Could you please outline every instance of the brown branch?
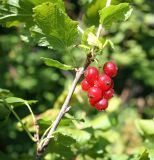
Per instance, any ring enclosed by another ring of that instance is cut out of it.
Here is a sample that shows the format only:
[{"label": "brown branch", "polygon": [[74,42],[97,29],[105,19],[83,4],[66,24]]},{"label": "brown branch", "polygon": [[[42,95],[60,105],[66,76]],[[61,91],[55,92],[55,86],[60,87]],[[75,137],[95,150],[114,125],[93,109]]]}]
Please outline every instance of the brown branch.
[{"label": "brown branch", "polygon": [[73,94],[77,84],[84,71],[89,65],[93,60],[92,54],[90,52],[87,56],[87,59],[84,67],[79,68],[79,69],[80,70],[76,71],[76,74],[74,80],[70,89],[62,107],[56,119],[53,123],[51,129],[49,130],[47,135],[44,141],[41,144],[41,140],[37,147],[37,151],[36,160],[41,160],[41,158],[46,148],[47,147],[54,132],[57,128],[62,118],[65,114],[67,111],[69,107],[69,103]]}]

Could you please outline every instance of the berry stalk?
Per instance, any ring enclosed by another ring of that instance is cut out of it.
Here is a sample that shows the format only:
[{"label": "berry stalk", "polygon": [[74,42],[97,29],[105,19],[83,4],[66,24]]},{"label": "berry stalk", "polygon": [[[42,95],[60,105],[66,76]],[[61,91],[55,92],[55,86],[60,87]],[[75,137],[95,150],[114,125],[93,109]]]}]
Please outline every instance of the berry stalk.
[{"label": "berry stalk", "polygon": [[87,59],[85,64],[84,67],[79,68],[76,72],[76,74],[71,87],[65,100],[59,113],[57,117],[53,123],[51,129],[49,130],[45,139],[43,142],[41,141],[38,143],[37,150],[36,160],[41,160],[43,154],[50,141],[51,138],[54,132],[57,128],[62,118],[65,114],[67,111],[68,113],[69,103],[71,99],[77,84],[79,80],[84,72],[84,71],[89,65],[93,60],[90,52],[87,56]]}]

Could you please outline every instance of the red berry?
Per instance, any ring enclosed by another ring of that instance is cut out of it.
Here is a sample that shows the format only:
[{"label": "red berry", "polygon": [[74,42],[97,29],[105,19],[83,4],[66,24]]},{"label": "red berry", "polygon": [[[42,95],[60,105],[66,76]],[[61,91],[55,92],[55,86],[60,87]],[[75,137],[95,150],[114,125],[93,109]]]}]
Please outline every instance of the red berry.
[{"label": "red berry", "polygon": [[89,102],[91,106],[95,106],[96,103],[93,99],[89,98]]},{"label": "red berry", "polygon": [[103,74],[99,76],[97,81],[95,83],[97,84],[95,85],[99,87],[104,91],[108,90],[111,86],[111,81],[112,81],[110,77],[108,75],[104,74]]},{"label": "red berry", "polygon": [[88,91],[88,97],[92,100],[96,102],[100,100],[102,97],[102,90],[100,88],[96,87],[91,87]]},{"label": "red berry", "polygon": [[82,90],[87,91],[88,91],[91,86],[90,85],[85,78],[81,83]]},{"label": "red berry", "polygon": [[108,62],[106,62],[103,67],[104,73],[111,77],[115,77],[117,74],[117,68],[116,64],[110,61]]},{"label": "red berry", "polygon": [[95,104],[95,107],[96,109],[102,111],[100,110],[105,110],[108,106],[108,100],[103,98],[104,99],[102,99]]},{"label": "red berry", "polygon": [[111,84],[110,88],[113,88],[114,86],[114,82],[111,78]]},{"label": "red berry", "polygon": [[103,93],[103,97],[106,99],[111,99],[112,98],[114,94],[114,90],[112,88],[108,90]]},{"label": "red berry", "polygon": [[88,82],[89,84],[93,85],[95,80],[98,78],[99,73],[96,67],[89,67],[85,70],[84,74],[85,78]]}]

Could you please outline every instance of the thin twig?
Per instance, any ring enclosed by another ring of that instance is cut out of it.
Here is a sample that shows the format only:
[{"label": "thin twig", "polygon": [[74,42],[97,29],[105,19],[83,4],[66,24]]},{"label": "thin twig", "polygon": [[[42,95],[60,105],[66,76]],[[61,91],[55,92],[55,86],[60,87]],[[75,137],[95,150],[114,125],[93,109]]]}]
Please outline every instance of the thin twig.
[{"label": "thin twig", "polygon": [[11,107],[4,99],[3,101],[8,108],[13,114],[19,122],[23,128],[26,132],[29,137],[32,141],[36,142],[36,140],[31,134],[27,128],[23,123],[18,115],[14,110],[13,108],[14,108],[11,104]]},{"label": "thin twig", "polygon": [[77,26],[77,28],[83,35],[84,31],[80,26]]},{"label": "thin twig", "polygon": [[26,101],[25,104],[27,107],[31,115],[32,115],[33,123],[35,130],[35,136],[34,136],[36,139],[38,144],[39,142],[39,126],[36,119],[34,114],[30,106]]},{"label": "thin twig", "polygon": [[111,3],[111,0],[107,0],[106,2],[106,6],[104,7],[109,7]]},{"label": "thin twig", "polygon": [[56,119],[53,123],[51,128],[48,133],[46,139],[43,143],[39,143],[42,145],[40,146],[38,146],[37,153],[37,159],[35,160],[39,160],[38,157],[41,157],[50,140],[50,137],[51,139],[53,133],[56,129],[62,118],[66,112],[67,109],[73,93],[80,78],[83,73],[83,72],[85,68],[83,66],[77,73],[76,71],[76,75],[74,80],[70,89],[63,105]]}]

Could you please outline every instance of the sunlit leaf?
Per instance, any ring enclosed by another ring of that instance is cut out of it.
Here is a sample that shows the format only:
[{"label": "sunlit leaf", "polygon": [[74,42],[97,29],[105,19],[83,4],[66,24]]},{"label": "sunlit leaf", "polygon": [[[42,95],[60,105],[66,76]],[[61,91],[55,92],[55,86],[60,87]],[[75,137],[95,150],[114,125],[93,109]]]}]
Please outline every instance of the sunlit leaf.
[{"label": "sunlit leaf", "polygon": [[111,5],[108,7],[103,8],[100,12],[100,22],[104,27],[108,29],[109,28],[110,28],[113,22],[119,22],[126,21],[128,19],[132,12],[132,8],[130,7],[128,3],[120,3],[122,4],[115,5]]},{"label": "sunlit leaf", "polygon": [[138,130],[142,135],[147,136],[154,135],[154,120],[150,119],[152,120],[149,120],[145,119],[147,120],[141,119],[140,120],[136,120],[136,125]]},{"label": "sunlit leaf", "polygon": [[72,20],[56,5],[52,3],[43,3],[43,4],[38,6],[33,9],[34,13],[34,20],[42,31],[43,35],[42,37],[45,37],[50,45],[55,49],[60,50],[62,50],[73,44],[75,39],[76,39],[78,34],[77,27],[77,22]]}]

